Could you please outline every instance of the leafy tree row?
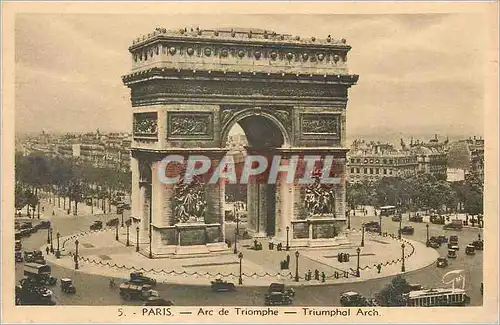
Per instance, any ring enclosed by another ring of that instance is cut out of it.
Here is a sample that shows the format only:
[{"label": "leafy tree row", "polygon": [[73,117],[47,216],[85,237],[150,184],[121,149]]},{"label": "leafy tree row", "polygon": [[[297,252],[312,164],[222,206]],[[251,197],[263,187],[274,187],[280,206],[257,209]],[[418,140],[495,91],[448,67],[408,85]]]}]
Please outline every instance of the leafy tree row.
[{"label": "leafy tree row", "polygon": [[398,207],[402,211],[435,210],[439,213],[454,212],[464,212],[475,215],[483,213],[483,181],[479,175],[471,174],[464,181],[454,182],[448,182],[442,179],[437,178],[429,174],[418,174],[409,178],[385,177],[374,182],[367,181],[347,184],[347,201],[351,210],[361,205],[372,205],[376,207],[387,205],[393,205]]},{"label": "leafy tree row", "polygon": [[96,198],[102,200],[103,209],[105,209],[105,198],[110,198],[114,192],[130,192],[131,178],[130,172],[125,172],[108,168],[97,167],[87,162],[83,162],[57,157],[50,157],[39,153],[26,156],[16,152],[15,162],[16,182],[16,209],[20,209],[27,205],[33,208],[39,203],[39,191],[50,193],[60,206],[62,197],[64,210],[66,207],[66,198],[68,198],[68,209],[71,210],[72,203],[74,203],[74,214],[78,214],[78,204],[86,199]]}]

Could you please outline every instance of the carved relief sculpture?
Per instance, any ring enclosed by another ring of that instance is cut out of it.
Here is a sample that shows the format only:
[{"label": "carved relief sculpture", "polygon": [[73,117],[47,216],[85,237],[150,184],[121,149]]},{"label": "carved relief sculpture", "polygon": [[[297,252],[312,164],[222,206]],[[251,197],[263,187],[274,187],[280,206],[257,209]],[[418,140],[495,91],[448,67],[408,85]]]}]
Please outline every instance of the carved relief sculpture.
[{"label": "carved relief sculpture", "polygon": [[174,189],[174,194],[172,198],[172,202],[174,221],[175,224],[180,223],[204,223],[207,204],[205,197],[204,185],[200,178],[194,178],[192,182],[188,184],[184,184],[184,177],[181,177]]},{"label": "carved relief sculpture", "polygon": [[158,131],[157,126],[157,113],[138,113],[134,114],[133,129],[134,136],[157,136]]},{"label": "carved relief sculpture", "polygon": [[169,135],[177,136],[188,135],[211,135],[211,113],[195,114],[169,113]]},{"label": "carved relief sculpture", "polygon": [[339,133],[339,115],[327,114],[319,114],[315,115],[311,114],[306,114],[302,120],[302,130],[303,134],[335,134],[335,135]]},{"label": "carved relief sculpture", "polygon": [[312,217],[316,218],[321,217],[334,217],[335,203],[335,189],[333,184],[324,184],[320,183],[320,178],[321,170],[314,172],[312,177],[315,181],[305,187],[304,204],[305,211],[307,215],[304,217]]}]

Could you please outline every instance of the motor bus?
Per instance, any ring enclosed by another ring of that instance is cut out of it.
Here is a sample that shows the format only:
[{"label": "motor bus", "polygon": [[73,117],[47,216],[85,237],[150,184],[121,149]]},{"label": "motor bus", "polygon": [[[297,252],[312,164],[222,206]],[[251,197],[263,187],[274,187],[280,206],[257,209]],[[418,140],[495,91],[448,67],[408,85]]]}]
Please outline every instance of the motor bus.
[{"label": "motor bus", "polygon": [[463,289],[443,288],[438,288],[436,289],[430,289],[426,290],[412,291],[404,295],[406,302],[406,306],[413,307],[427,307],[450,306],[467,306],[470,302],[470,298]]},{"label": "motor bus", "polygon": [[380,208],[380,215],[383,216],[394,216],[396,213],[396,207],[394,206],[384,206]]}]

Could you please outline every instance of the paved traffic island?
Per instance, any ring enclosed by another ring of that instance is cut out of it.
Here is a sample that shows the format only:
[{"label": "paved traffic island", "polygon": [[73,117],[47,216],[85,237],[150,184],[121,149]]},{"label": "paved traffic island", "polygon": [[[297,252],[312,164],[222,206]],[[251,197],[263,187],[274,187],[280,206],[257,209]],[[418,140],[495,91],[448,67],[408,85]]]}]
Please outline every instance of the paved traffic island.
[{"label": "paved traffic island", "polygon": [[[242,240],[238,242],[239,254],[234,254],[232,249],[222,253],[188,256],[174,256],[163,258],[149,259],[144,252],[146,243],[140,243],[140,252],[136,252],[136,244],[130,235],[128,248],[124,243],[126,236],[125,228],[120,228],[118,242],[114,227],[98,231],[89,231],[61,238],[61,258],[57,259],[54,254],[47,257],[48,262],[70,269],[75,269],[76,260],[79,266],[76,272],[80,272],[124,279],[128,279],[131,272],[140,271],[160,282],[190,285],[209,285],[211,280],[218,278],[236,283],[242,282],[243,286],[267,286],[272,282],[283,282],[293,286],[332,284],[365,281],[415,271],[434,263],[439,255],[436,250],[426,247],[423,243],[405,238],[401,240],[392,235],[381,236],[377,234],[365,232],[364,237],[360,231],[352,230],[346,233],[350,244],[329,248],[305,248],[277,251],[276,246],[271,250],[267,241],[260,240],[263,250],[254,250],[254,240]],[[78,258],[75,260],[76,245],[78,239]]]}]

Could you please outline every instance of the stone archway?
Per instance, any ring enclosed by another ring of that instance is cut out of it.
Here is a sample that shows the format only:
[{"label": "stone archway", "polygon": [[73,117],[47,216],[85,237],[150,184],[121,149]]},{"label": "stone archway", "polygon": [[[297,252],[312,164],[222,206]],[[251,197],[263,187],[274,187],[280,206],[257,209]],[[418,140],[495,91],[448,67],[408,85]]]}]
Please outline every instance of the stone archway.
[{"label": "stone archway", "polygon": [[[357,82],[359,76],[348,73],[347,54],[351,48],[344,40],[322,39],[306,40],[263,30],[184,30],[171,31],[161,28],[134,41],[129,50],[133,60],[131,72],[122,78],[125,85],[131,89],[131,102],[133,110],[132,175],[133,211],[139,213],[141,209],[140,197],[150,183],[151,222],[156,254],[207,252],[225,249],[224,182],[213,184],[199,182],[204,191],[195,191],[196,200],[191,199],[192,191],[188,199],[173,184],[162,184],[158,177],[164,156],[176,155],[186,159],[190,155],[208,156],[214,168],[223,159],[227,151],[225,147],[229,130],[236,123],[241,125],[251,143],[249,150],[273,152],[281,156],[286,165],[298,156],[300,169],[306,166],[306,154],[323,156],[321,164],[326,164],[326,156],[334,157],[327,163],[335,165],[334,176],[341,181],[332,188],[319,187],[313,191],[317,197],[325,196],[323,192],[331,192],[328,207],[314,210],[304,208],[306,191],[301,184],[289,184],[280,179],[272,190],[258,191],[254,188],[255,196],[249,202],[259,202],[254,218],[254,233],[262,235],[271,234],[278,241],[294,246],[334,244],[330,234],[341,232],[345,223],[345,160],[348,149],[345,142],[346,110],[349,88]],[[151,179],[141,181],[141,167],[144,162],[150,163]],[[267,200],[276,202],[265,206],[265,217],[258,209],[263,208],[262,192]]]}]

